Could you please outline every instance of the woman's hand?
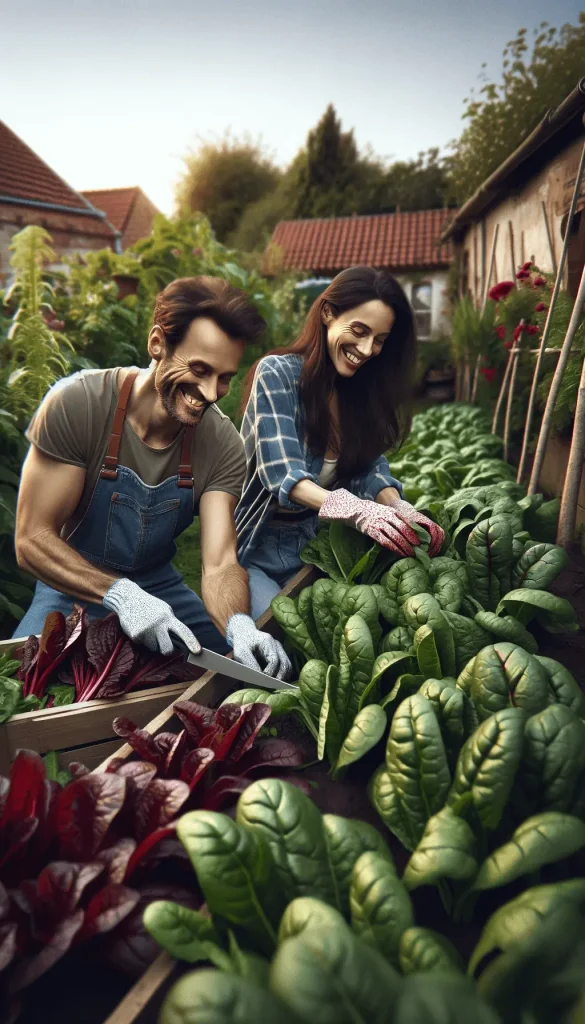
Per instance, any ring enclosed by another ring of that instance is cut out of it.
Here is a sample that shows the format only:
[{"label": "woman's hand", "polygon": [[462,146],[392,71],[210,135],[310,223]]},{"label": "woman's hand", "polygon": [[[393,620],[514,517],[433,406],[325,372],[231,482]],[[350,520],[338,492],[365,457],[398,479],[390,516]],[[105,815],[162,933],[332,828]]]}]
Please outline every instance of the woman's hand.
[{"label": "woman's hand", "polygon": [[436,556],[440,551],[444,541],[445,535],[441,527],[404,500],[398,499],[386,507],[393,509],[403,523],[415,523],[427,530],[430,535],[431,539],[428,553],[430,557]]},{"label": "woman's hand", "polygon": [[341,488],[329,493],[319,512],[319,518],[323,520],[337,520],[352,526],[384,547],[395,552],[403,557],[414,557],[414,545],[419,544],[419,540],[414,530],[409,526],[407,521],[396,512],[393,506],[380,504],[373,501],[358,498],[345,489]]}]

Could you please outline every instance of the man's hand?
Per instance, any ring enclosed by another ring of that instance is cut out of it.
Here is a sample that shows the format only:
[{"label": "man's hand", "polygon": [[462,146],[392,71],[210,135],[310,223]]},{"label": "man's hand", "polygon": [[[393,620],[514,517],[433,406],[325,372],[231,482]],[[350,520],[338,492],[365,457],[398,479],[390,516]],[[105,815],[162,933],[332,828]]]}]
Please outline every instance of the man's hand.
[{"label": "man's hand", "polygon": [[132,640],[142,643],[151,650],[165,655],[173,653],[174,648],[172,634],[182,640],[192,655],[201,652],[201,646],[189,628],[175,617],[170,605],[163,601],[149,594],[134,582],[126,578],[120,578],[110,587],[103,599],[104,607],[117,613],[122,631]]},{"label": "man's hand", "polygon": [[283,680],[291,673],[292,666],[281,644],[270,635],[257,629],[253,620],[250,616],[243,614],[234,614],[228,622],[226,630],[226,638],[233,650],[233,656],[235,660],[248,667],[262,672],[271,677]]}]

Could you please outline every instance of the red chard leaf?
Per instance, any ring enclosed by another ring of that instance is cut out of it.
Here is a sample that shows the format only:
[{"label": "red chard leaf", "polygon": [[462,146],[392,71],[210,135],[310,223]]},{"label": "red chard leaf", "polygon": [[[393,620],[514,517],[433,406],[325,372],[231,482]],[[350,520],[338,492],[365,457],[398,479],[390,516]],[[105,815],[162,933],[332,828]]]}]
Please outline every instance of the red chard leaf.
[{"label": "red chard leaf", "polygon": [[234,742],[229,752],[230,761],[236,762],[252,747],[260,731],[270,717],[272,711],[268,705],[258,703],[243,706],[244,715],[241,725]]},{"label": "red chard leaf", "polygon": [[206,774],[208,767],[215,759],[215,755],[213,751],[204,747],[200,747],[187,754],[183,761],[180,772],[180,779],[187,783],[192,792],[202,777]]},{"label": "red chard leaf", "polygon": [[18,649],[15,653],[21,664],[17,674],[19,679],[25,680],[29,673],[37,657],[39,649],[39,639],[34,635],[30,635],[27,639],[22,647]]},{"label": "red chard leaf", "polygon": [[289,740],[278,738],[265,738],[257,741],[253,749],[248,751],[233,767],[230,762],[226,767],[229,771],[232,768],[242,775],[246,775],[258,769],[283,768],[293,768],[300,767],[304,761],[304,752],[299,746]]},{"label": "red chard leaf", "polygon": [[228,803],[234,802],[237,797],[252,783],[252,780],[244,777],[228,776],[226,775],[217,780],[208,792],[200,805],[201,809],[217,811]]},{"label": "red chard leaf", "polygon": [[109,883],[121,884],[124,880],[128,864],[136,848],[136,842],[130,838],[123,838],[113,845],[102,850],[96,856],[96,860],[105,866]]},{"label": "red chard leaf", "polygon": [[191,740],[195,745],[199,745],[205,733],[214,728],[217,714],[217,710],[206,707],[190,701],[179,701],[173,704],[173,708],[177,716],[184,725],[188,735]]},{"label": "red chard leaf", "polygon": [[94,694],[95,698],[111,699],[121,696],[127,691],[126,682],[136,660],[136,653],[130,640],[123,640],[117,647],[108,670],[107,678],[96,690]]},{"label": "red chard leaf", "polygon": [[13,994],[30,985],[53,966],[68,950],[83,924],[84,916],[84,911],[80,909],[74,914],[59,923],[52,935],[43,936],[44,947],[40,952],[32,956],[24,958],[15,968],[11,975],[9,983],[9,992]]},{"label": "red chard leaf", "polygon": [[54,861],[41,871],[37,881],[35,918],[42,922],[51,923],[52,927],[58,921],[71,915],[80,903],[85,888],[104,872],[104,865],[96,861],[88,864],[71,863],[64,861]]},{"label": "red chard leaf", "polygon": [[149,762],[141,761],[134,761],[128,762],[118,759],[118,765],[115,771],[116,774],[132,781],[134,788],[141,791],[146,788],[156,775],[157,770],[155,765]]},{"label": "red chard leaf", "polygon": [[112,930],[131,912],[138,902],[139,898],[139,893],[122,885],[110,883],[99,891],[91,900],[86,911],[82,929],[78,937],[82,942],[95,935],[102,934]]},{"label": "red chard leaf", "polygon": [[45,797],[45,789],[44,785],[46,776],[45,766],[42,757],[34,751],[26,750],[20,750],[12,763],[10,773],[10,789],[0,824],[36,816],[38,803]]},{"label": "red chard leaf", "polygon": [[17,925],[13,922],[8,922],[4,924],[0,924],[0,972],[8,966],[14,957],[17,949]]},{"label": "red chard leaf", "polygon": [[[176,778],[179,776],[181,761],[187,741],[187,735],[186,730],[182,730],[176,735],[172,734],[172,742],[167,753],[164,766],[164,774],[169,778]],[[160,742],[160,733],[156,740]]]},{"label": "red chard leaf", "polygon": [[38,653],[33,669],[28,675],[23,688],[23,695],[27,696],[31,693],[39,697],[43,696],[45,682],[50,675],[54,671],[65,655],[65,618],[61,612],[49,612],[46,617],[39,643]]},{"label": "red chard leaf", "polygon": [[69,860],[87,861],[93,858],[102,845],[110,825],[123,806],[126,792],[126,783],[124,779],[117,776],[102,773],[85,776],[71,783],[62,790],[57,800],[55,814],[60,856]]},{"label": "red chard leaf", "polygon": [[160,753],[154,739],[150,733],[145,730],[136,728],[136,725],[127,718],[118,717],[113,720],[112,726],[114,731],[118,736],[126,741],[138,754],[141,758],[150,762],[160,769],[164,763],[164,755]]},{"label": "red chard leaf", "polygon": [[2,830],[0,837],[0,866],[5,882],[13,877],[19,861],[23,856],[29,841],[36,831],[38,826],[38,818],[31,817],[18,821],[8,823]]},{"label": "red chard leaf", "polygon": [[189,796],[189,788],[187,784],[178,780],[170,780],[154,779],[141,794],[135,809],[134,819],[135,825],[134,834],[139,842],[156,829],[166,826],[173,820]]},{"label": "red chard leaf", "polygon": [[[136,869],[150,854],[153,849],[166,840],[176,836],[176,825],[173,821],[173,823],[162,828],[156,829],[144,838],[141,843],[137,846],[128,863],[123,881],[128,881]],[[183,850],[182,844],[179,844]]]}]

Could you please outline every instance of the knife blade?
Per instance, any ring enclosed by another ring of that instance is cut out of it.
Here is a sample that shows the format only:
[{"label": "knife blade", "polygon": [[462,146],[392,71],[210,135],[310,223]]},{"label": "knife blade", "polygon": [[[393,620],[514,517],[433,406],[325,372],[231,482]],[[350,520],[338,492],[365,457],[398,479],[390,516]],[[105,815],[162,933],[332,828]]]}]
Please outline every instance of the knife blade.
[{"label": "knife blade", "polygon": [[196,655],[190,652],[187,661],[209,671],[213,671],[234,679],[241,683],[265,689],[298,689],[295,684],[282,680],[276,679],[258,670],[253,669],[208,649],[202,648],[200,653]]}]

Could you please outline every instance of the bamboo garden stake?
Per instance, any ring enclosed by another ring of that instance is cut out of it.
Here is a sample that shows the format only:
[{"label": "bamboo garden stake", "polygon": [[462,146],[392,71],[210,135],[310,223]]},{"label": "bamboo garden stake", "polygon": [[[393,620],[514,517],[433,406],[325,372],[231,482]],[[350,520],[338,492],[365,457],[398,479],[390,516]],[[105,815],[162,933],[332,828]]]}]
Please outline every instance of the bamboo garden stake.
[{"label": "bamboo garden stake", "polygon": [[549,251],[551,262],[552,273],[556,275],[557,269],[553,240],[552,238],[549,221],[546,208],[546,204],[544,200],[541,200],[541,207],[547,236]]},{"label": "bamboo garden stake", "polygon": [[[517,476],[517,483],[521,482],[524,471],[527,455],[537,390],[538,380],[543,355],[552,322],[552,317],[560,289],[568,253],[570,234],[580,190],[581,183],[585,166],[585,144],[582,151],[576,176],[574,188],[569,211],[561,255],[559,262],[554,286],[537,357],[535,363],[525,422],[523,441]],[[528,493],[533,495],[534,491],[529,487]]]},{"label": "bamboo garden stake", "polygon": [[571,544],[574,538],[578,498],[585,454],[585,361],[584,359],[579,386],[570,452],[562,494],[557,540],[557,544],[566,548]]},{"label": "bamboo garden stake", "polygon": [[517,371],[520,355],[520,349],[522,333],[522,329],[524,325],[523,318],[520,322],[520,331],[517,340],[515,340],[511,352],[511,371],[509,377],[509,385],[504,426],[504,460],[508,462],[509,448],[509,441],[511,422],[511,416]]},{"label": "bamboo garden stake", "polygon": [[564,339],[548,395],[539,435],[528,489],[528,493],[532,494],[536,492],[540,475],[551,430],[553,417],[557,399],[577,328],[580,320],[585,302],[585,267],[584,265],[578,290],[566,335]]},{"label": "bamboo garden stake", "polygon": [[[499,230],[499,222],[495,227],[491,248],[488,273],[485,275],[484,288],[482,298],[481,315],[483,316],[487,303],[489,291],[495,260],[496,247]],[[471,399],[472,405],[476,400],[479,373],[482,357],[481,351],[477,357],[474,372]]]}]

